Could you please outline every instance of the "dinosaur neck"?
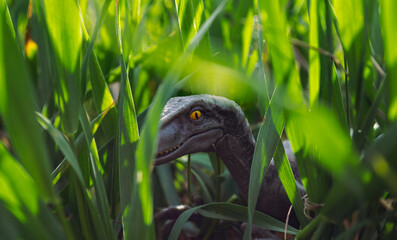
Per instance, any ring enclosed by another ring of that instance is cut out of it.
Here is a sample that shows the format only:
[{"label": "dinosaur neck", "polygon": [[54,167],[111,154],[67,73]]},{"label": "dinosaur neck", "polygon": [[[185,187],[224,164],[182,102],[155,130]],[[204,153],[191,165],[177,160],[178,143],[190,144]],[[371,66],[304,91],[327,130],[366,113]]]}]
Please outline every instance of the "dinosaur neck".
[{"label": "dinosaur neck", "polygon": [[247,121],[246,120],[239,123],[241,124],[229,127],[230,131],[225,130],[225,134],[223,138],[217,141],[215,145],[217,155],[222,159],[225,165],[228,169],[232,177],[237,184],[241,195],[244,201],[247,201],[248,192],[250,175],[250,171],[255,145],[255,141],[253,137]]},{"label": "dinosaur neck", "polygon": [[[248,203],[248,199],[250,172],[253,156],[255,146],[255,142],[250,129],[240,129],[240,131],[233,131],[240,134],[234,134],[234,135],[226,133],[223,138],[218,141],[215,145],[216,151],[218,155],[223,161],[237,185],[238,185],[240,195],[246,204]],[[285,219],[288,214],[288,210],[291,204],[279,178],[277,172],[277,168],[272,160],[264,177],[260,192],[258,198],[256,209],[269,215],[281,221],[285,221]],[[305,190],[301,182],[298,171],[298,167],[288,141],[283,142],[294,176],[297,181],[298,190],[302,197],[305,193]],[[299,227],[299,223],[294,212],[293,212],[290,219],[290,224],[295,227]]]}]

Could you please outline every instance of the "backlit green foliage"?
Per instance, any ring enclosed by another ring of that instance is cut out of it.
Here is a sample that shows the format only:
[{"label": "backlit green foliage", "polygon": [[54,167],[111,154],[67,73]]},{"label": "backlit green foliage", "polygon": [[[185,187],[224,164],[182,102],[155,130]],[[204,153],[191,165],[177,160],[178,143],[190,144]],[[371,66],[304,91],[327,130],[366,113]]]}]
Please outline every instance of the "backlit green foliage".
[{"label": "backlit green foliage", "polygon": [[[279,232],[286,231],[300,239],[359,238],[392,238],[397,236],[396,198],[397,192],[397,55],[395,44],[397,36],[397,4],[395,0],[268,1],[194,0],[135,1],[121,0],[0,0],[0,239],[118,239],[162,239],[161,224],[155,223],[154,216],[161,208],[179,204],[192,204],[190,195],[202,197],[204,204],[182,213],[169,236],[174,239],[190,230],[197,233],[199,239],[212,237],[225,238],[232,232],[240,238],[251,239],[252,224]],[[167,100],[174,96],[201,93],[220,95],[236,101],[242,108],[251,124],[257,142],[251,172],[248,207],[240,206],[235,185],[228,172],[215,156],[201,153],[192,155],[190,163],[183,157],[167,165],[153,168],[152,163],[156,151],[160,114]],[[301,225],[300,229],[293,228],[254,210],[262,178],[272,157]],[[298,193],[281,140],[290,140],[310,202],[319,207],[311,209]],[[195,210],[205,218],[202,227],[184,224]],[[245,230],[236,230],[242,221],[247,222]]]}]

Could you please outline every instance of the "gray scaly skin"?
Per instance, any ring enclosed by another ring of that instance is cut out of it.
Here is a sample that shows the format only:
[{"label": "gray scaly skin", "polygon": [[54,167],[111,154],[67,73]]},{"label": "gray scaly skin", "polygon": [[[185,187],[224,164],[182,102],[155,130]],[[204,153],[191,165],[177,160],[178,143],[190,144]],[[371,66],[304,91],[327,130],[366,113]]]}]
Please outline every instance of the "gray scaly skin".
[{"label": "gray scaly skin", "polygon": [[[163,164],[187,154],[199,152],[215,152],[221,158],[228,169],[232,177],[238,186],[241,197],[247,204],[249,186],[250,170],[255,146],[255,142],[249,125],[241,109],[234,101],[221,97],[209,95],[192,95],[194,96],[176,97],[169,100],[163,110],[161,117],[161,125],[159,134],[158,153],[155,161],[155,165]],[[272,159],[267,173],[264,178],[262,187],[260,192],[256,209],[284,222],[290,206],[290,202],[278,176],[276,168]],[[306,193],[301,183],[295,159],[287,140],[284,145],[301,194]],[[290,225],[297,227],[299,226],[296,216],[292,214],[289,221]],[[190,116],[193,111],[200,111],[201,115],[199,118],[193,120]]]}]

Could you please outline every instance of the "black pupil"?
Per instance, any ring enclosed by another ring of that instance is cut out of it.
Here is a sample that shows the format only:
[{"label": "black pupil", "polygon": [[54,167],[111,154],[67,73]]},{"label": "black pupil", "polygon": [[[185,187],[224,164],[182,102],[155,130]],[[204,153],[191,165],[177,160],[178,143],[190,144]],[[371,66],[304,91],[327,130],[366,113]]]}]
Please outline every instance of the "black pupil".
[{"label": "black pupil", "polygon": [[195,118],[198,119],[199,117],[197,112],[195,112]]}]

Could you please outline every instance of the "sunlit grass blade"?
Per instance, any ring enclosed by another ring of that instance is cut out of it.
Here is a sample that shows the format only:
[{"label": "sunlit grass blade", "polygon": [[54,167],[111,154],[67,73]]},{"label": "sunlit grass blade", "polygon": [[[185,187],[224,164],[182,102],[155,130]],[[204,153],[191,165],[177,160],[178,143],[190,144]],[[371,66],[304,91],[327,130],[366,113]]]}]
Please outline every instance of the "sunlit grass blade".
[{"label": "sunlit grass blade", "polygon": [[253,9],[249,9],[245,18],[245,22],[243,26],[244,26],[242,30],[242,47],[241,51],[242,51],[241,55],[242,59],[241,61],[241,65],[242,69],[247,67],[248,60],[250,53],[250,48],[253,35],[254,28],[254,24]]},{"label": "sunlit grass blade", "polygon": [[[55,185],[59,179],[60,175],[58,174],[62,174],[61,175],[68,169],[69,165],[68,161],[65,157],[59,165],[55,168],[51,174],[51,178],[53,179],[53,185]],[[108,107],[105,111],[101,113],[91,121],[90,125],[92,129],[92,135],[94,135],[98,129],[102,121],[109,111],[111,109],[113,109],[114,101],[113,104]],[[84,135],[82,132],[76,139],[76,146],[77,152],[80,152],[81,148],[83,147],[84,139],[83,140]],[[105,138],[106,142],[111,140],[114,136],[110,136],[107,140]],[[96,167],[100,167],[102,166],[98,166]]]},{"label": "sunlit grass blade", "polygon": [[260,0],[259,3],[263,26],[263,33],[269,49],[270,60],[273,67],[275,81],[281,86],[284,82],[295,81],[300,78],[296,71],[294,55],[292,51],[292,47],[287,36],[287,22],[286,17],[282,8],[282,3],[277,1],[270,1]]},{"label": "sunlit grass blade", "polygon": [[330,104],[333,102],[332,95],[332,73],[333,63],[330,56],[323,53],[324,51],[333,53],[333,48],[332,21],[330,11],[330,3],[322,1],[318,2],[315,1],[310,3],[310,36],[309,65],[309,101],[311,106],[319,101],[323,102],[324,101]]},{"label": "sunlit grass blade", "polygon": [[259,97],[258,98],[259,112],[260,110],[261,115],[265,115],[267,109],[269,105],[270,100],[270,96],[272,91],[270,88],[269,82],[266,78],[264,63],[262,58],[264,54],[263,49],[263,45],[259,43],[263,43],[263,38],[262,21],[260,17],[260,9],[258,5],[256,10],[257,14],[254,19],[253,39],[257,41],[252,44],[253,46],[257,45],[257,50],[258,54],[257,59],[255,76],[258,82],[258,89],[262,89],[258,93]]},{"label": "sunlit grass blade", "polygon": [[[85,84],[86,82],[87,73],[88,69],[88,64],[90,60],[94,45],[96,39],[99,31],[102,25],[107,11],[110,4],[111,0],[106,0],[101,10],[99,19],[98,20],[95,25],[95,27],[90,40],[82,18],[80,18],[84,32],[84,36],[85,40],[89,42],[84,58],[81,68],[81,78],[82,84]],[[85,89],[85,86],[82,87]]]},{"label": "sunlit grass blade", "polygon": [[55,128],[52,124],[45,116],[40,113],[36,112],[36,116],[37,120],[45,130],[47,130],[49,134],[57,145],[58,145],[61,151],[64,155],[66,159],[72,167],[74,171],[71,175],[72,176],[71,180],[75,189],[76,198],[77,204],[79,211],[80,222],[81,222],[83,234],[87,237],[91,235],[90,232],[91,232],[88,228],[89,224],[87,223],[88,217],[84,208],[84,202],[83,200],[86,195],[85,188],[86,184],[80,167],[79,162],[74,152],[69,143],[58,129]]},{"label": "sunlit grass blade", "polygon": [[80,25],[80,19],[78,5],[77,1],[73,0],[57,1],[52,1],[46,0],[41,2],[45,11],[46,21],[49,31],[50,38],[57,58],[58,79],[57,83],[59,100],[59,105],[61,112],[62,118],[61,118],[63,130],[70,136],[76,132],[78,127],[78,115],[81,104],[80,71],[80,59],[82,43],[82,33]]},{"label": "sunlit grass blade", "polygon": [[297,186],[291,167],[284,149],[281,139],[278,143],[274,157],[274,161],[278,171],[278,175],[281,181],[289,199],[292,205],[298,219],[301,225],[305,226],[308,222],[308,221],[304,214],[304,207],[301,195]]},{"label": "sunlit grass blade", "polygon": [[[289,108],[290,112],[291,125],[287,125],[287,129],[292,128],[287,132],[291,141],[294,151],[298,151],[303,145],[307,151],[308,150],[319,155],[317,160],[334,174],[339,175],[343,174],[347,165],[355,166],[359,164],[357,157],[352,147],[352,143],[350,138],[340,125],[336,118],[329,110],[324,107],[319,107],[313,109],[300,112]],[[322,137],[327,135],[327,138]]]},{"label": "sunlit grass blade", "polygon": [[[198,31],[205,19],[204,14],[204,0],[192,1],[175,0],[176,12],[178,16],[179,30],[181,38],[183,48],[186,50],[194,36],[196,35]],[[208,33],[206,31],[205,35],[199,45],[197,52],[199,55],[209,57],[211,52]]]},{"label": "sunlit grass blade", "polygon": [[[275,81],[281,86],[285,83],[292,87],[292,96],[297,103],[301,102],[301,97],[296,95],[299,89],[297,84],[291,84],[299,78],[294,65],[294,59],[291,46],[286,35],[286,20],[279,2],[269,1],[259,1],[259,8],[264,26],[264,35],[267,42],[270,53],[270,57],[274,72]],[[278,102],[274,99],[281,99],[281,91],[276,90],[271,100],[269,108],[267,109],[265,121],[261,126],[260,132],[258,134],[251,171],[248,205],[248,222],[247,227],[244,233],[244,239],[251,239],[251,230],[253,213],[257,200],[263,177],[266,172],[265,169],[268,165],[278,143],[284,123],[284,118],[279,103],[273,104],[271,102]]]},{"label": "sunlit grass blade", "polygon": [[[355,44],[362,45],[362,36],[359,35],[362,34],[364,23],[364,15],[363,2],[358,0],[351,0],[347,1],[339,0],[335,0],[332,2],[335,13],[337,19],[337,23],[338,31],[341,41],[345,51],[347,51],[347,55],[351,55],[351,60],[358,59],[360,52],[353,52],[360,49],[352,50]],[[349,69],[356,68],[353,64],[360,64],[360,61],[349,63]],[[358,73],[354,72],[352,73]]]},{"label": "sunlit grass blade", "polygon": [[37,120],[41,125],[49,134],[52,138],[57,144],[76,174],[76,175],[82,186],[85,186],[84,178],[79,165],[79,162],[76,157],[75,154],[67,141],[62,133],[57,129],[53,126],[49,119],[48,119],[43,115],[42,114],[37,112],[36,114],[36,118]]},{"label": "sunlit grass blade", "polygon": [[[222,0],[224,1],[220,2],[216,9],[214,11],[201,26],[191,41],[186,49],[185,54],[190,53],[198,46],[201,41],[205,36],[206,35],[209,28],[220,14],[223,10],[229,1],[230,0]],[[179,59],[182,60],[184,59]]]},{"label": "sunlit grass blade", "polygon": [[385,60],[387,71],[387,86],[388,91],[387,95],[388,113],[388,119],[393,120],[397,119],[397,60],[397,50],[395,47],[395,40],[397,37],[397,32],[396,28],[394,24],[397,20],[395,12],[397,8],[397,2],[392,0],[385,0],[380,2],[381,12],[380,16],[381,20],[381,24],[383,28],[383,39],[385,50]]},{"label": "sunlit grass blade", "polygon": [[[83,34],[85,41],[89,42],[87,49],[86,48],[84,59],[81,68],[81,80],[83,85],[81,89],[86,89],[87,79],[87,74],[89,71],[89,79],[91,84],[93,100],[96,108],[96,111],[99,112],[105,111],[108,107],[112,105],[113,99],[107,84],[100,65],[97,58],[96,54],[93,50],[95,42],[104,20],[108,8],[111,1],[107,0],[103,5],[101,11],[100,16],[95,26],[91,39],[88,34],[82,18],[81,17],[83,32]],[[114,124],[116,117],[116,112],[115,108],[109,109],[108,117],[106,117],[102,124],[102,128],[105,133],[107,137],[114,135],[116,124]],[[85,93],[85,90],[82,90],[83,94]]]},{"label": "sunlit grass blade", "polygon": [[[266,119],[261,124],[257,138],[256,143],[253,159],[251,167],[249,188],[248,199],[248,221],[246,229],[244,235],[245,239],[249,239],[251,237],[252,221],[259,194],[260,189],[265,175],[268,167],[276,148],[277,144],[280,139],[279,133],[281,133],[283,126],[283,118],[281,108],[280,106],[271,102],[264,119]],[[278,128],[273,124],[277,123]]]},{"label": "sunlit grass blade", "polygon": [[49,158],[40,127],[35,120],[34,113],[36,109],[35,101],[37,96],[34,96],[32,83],[27,71],[24,60],[22,57],[6,3],[3,1],[0,2],[0,113],[2,120],[9,135],[14,148],[20,160],[26,169],[35,181],[41,194],[45,200],[54,200],[54,195],[49,177],[50,170],[49,163]]},{"label": "sunlit grass blade", "polygon": [[[248,200],[248,222],[247,227],[244,233],[244,238],[248,240],[251,236],[252,219],[262,183],[270,162],[277,148],[277,144],[281,141],[280,136],[284,127],[284,116],[279,101],[280,100],[282,91],[276,89],[259,131],[256,144],[251,170],[250,182]],[[295,195],[297,187],[294,178],[291,179],[292,169],[289,167],[279,169],[279,174],[288,178],[282,178],[283,185],[293,204],[300,221],[304,224],[305,223],[303,215],[303,203],[299,195]],[[278,153],[276,161],[278,161],[281,167],[280,156],[283,158],[284,153]]]},{"label": "sunlit grass blade", "polygon": [[[319,97],[320,87],[320,73],[321,69],[320,60],[320,52],[311,50],[313,51],[309,51],[309,96],[310,106],[316,103]],[[319,1],[311,1],[310,4],[309,17],[310,15],[310,33],[309,31],[310,46],[319,47],[320,42],[319,35],[322,34],[321,21],[319,12],[321,11],[320,7],[321,5]]]},{"label": "sunlit grass blade", "polygon": [[336,0],[332,2],[336,20],[334,24],[336,31],[337,32],[344,50],[344,58],[345,58],[348,71],[348,76],[347,87],[349,90],[350,97],[346,101],[350,101],[356,110],[351,113],[352,118],[351,121],[353,129],[353,141],[356,143],[359,139],[363,137],[359,128],[362,123],[367,110],[365,95],[367,94],[366,85],[367,80],[364,74],[364,67],[369,55],[364,52],[368,38],[368,34],[364,34],[365,30],[365,22],[369,23],[369,19],[366,19],[365,4],[363,1],[353,0],[348,1]]},{"label": "sunlit grass blade", "polygon": [[[135,147],[133,144],[139,139],[139,135],[136,115],[134,103],[132,95],[130,83],[128,78],[126,66],[123,57],[123,51],[121,47],[121,36],[119,35],[119,40],[120,54],[119,59],[121,67],[121,81],[118,102],[118,121],[117,138],[118,152],[117,150],[119,164],[120,178],[120,191],[121,195],[122,209],[129,203],[133,183],[132,174],[134,171],[134,155]],[[119,33],[121,35],[119,25],[117,25]],[[120,22],[120,19],[116,20]]]},{"label": "sunlit grass blade", "polygon": [[[144,188],[140,186],[141,182],[148,184],[150,180],[148,167],[141,172],[137,170],[135,157],[136,143],[139,138],[139,133],[138,129],[136,112],[129,79],[127,73],[126,65],[124,61],[122,43],[120,20],[120,14],[121,8],[119,4],[116,14],[116,27],[119,52],[119,61],[121,68],[121,72],[120,87],[118,101],[118,118],[116,136],[116,143],[119,180],[119,186],[121,205],[122,222],[124,227],[123,236],[130,240],[133,236],[132,229],[145,231],[145,225],[151,225],[152,211],[152,199],[149,185]],[[132,224],[130,214],[137,215],[141,215],[142,211],[149,209],[149,212],[143,212],[143,218],[138,218]],[[136,203],[136,198],[140,199],[141,204]],[[137,231],[135,234],[140,235]]]},{"label": "sunlit grass blade", "polygon": [[103,227],[106,234],[105,239],[112,239],[113,237],[112,230],[109,213],[110,213],[108,200],[106,194],[106,192],[102,176],[98,168],[101,164],[99,158],[99,156],[96,144],[86,113],[85,109],[82,108],[80,111],[80,120],[84,133],[86,139],[87,147],[90,151],[89,153],[91,174],[93,181],[95,189],[95,194],[100,218]]},{"label": "sunlit grass blade", "polygon": [[[155,4],[151,5],[149,1],[136,1],[130,2],[126,1],[121,3],[121,8],[125,13],[125,19],[123,25],[120,27],[123,29],[122,42],[123,47],[124,51],[124,58],[125,60],[129,59],[129,65],[133,67],[135,62],[132,58],[138,58],[144,54],[151,51],[149,49],[145,49],[145,45],[147,36],[149,35],[147,31],[157,31],[151,28],[153,27],[151,22],[155,17],[149,13],[155,6]],[[159,10],[154,15],[158,16],[162,14]]]}]

